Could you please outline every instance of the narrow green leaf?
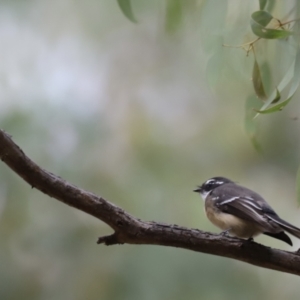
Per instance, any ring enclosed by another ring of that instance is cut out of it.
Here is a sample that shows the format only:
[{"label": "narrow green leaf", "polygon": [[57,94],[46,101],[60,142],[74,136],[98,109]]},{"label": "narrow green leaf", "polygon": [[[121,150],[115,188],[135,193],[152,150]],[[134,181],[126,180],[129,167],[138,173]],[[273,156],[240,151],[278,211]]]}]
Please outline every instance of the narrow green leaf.
[{"label": "narrow green leaf", "polygon": [[281,39],[286,38],[293,34],[291,31],[283,30],[271,29],[264,27],[252,20],[250,21],[252,30],[255,35],[261,38],[268,39]]},{"label": "narrow green leaf", "polygon": [[267,97],[262,80],[260,69],[256,60],[255,58],[252,74],[252,80],[254,89],[257,96],[263,100],[265,100]]},{"label": "narrow green leaf", "polygon": [[258,153],[263,154],[263,149],[261,145],[258,141],[256,136],[254,134],[250,136],[250,140],[254,148]]},{"label": "narrow green leaf", "polygon": [[293,96],[297,90],[300,83],[300,48],[298,45],[298,48],[295,61],[294,72],[293,79],[291,83],[291,87],[288,96],[288,98]]},{"label": "narrow green leaf", "polygon": [[260,10],[255,12],[251,15],[251,21],[250,19],[251,28],[254,34],[261,38],[270,39],[279,39],[286,38],[293,34],[293,32],[287,30],[281,29],[274,29],[266,28],[266,27],[272,19],[273,18],[271,14],[265,11]]},{"label": "narrow green leaf", "polygon": [[291,96],[290,98],[289,98],[282,102],[276,105],[271,107],[271,108],[264,110],[254,110],[257,112],[262,114],[266,114],[275,112],[280,111],[289,103],[292,98]]},{"label": "narrow green leaf", "polygon": [[[265,114],[280,111],[289,103],[296,92],[300,83],[300,48],[298,47],[296,58],[294,63],[293,64],[293,69],[294,71],[292,77],[291,87],[286,100],[276,105],[271,107],[268,109],[264,109],[264,105],[261,110],[257,110],[258,113]],[[277,91],[281,90],[279,86],[281,85],[279,85]]]},{"label": "narrow green leaf", "polygon": [[296,191],[297,201],[300,205],[300,167],[299,167],[297,172],[296,179]]},{"label": "narrow green leaf", "polygon": [[260,144],[257,139],[257,124],[256,120],[253,119],[254,111],[253,112],[253,107],[259,107],[259,106],[261,102],[253,95],[249,96],[246,100],[245,113],[245,129],[246,133],[248,136],[252,145],[257,152],[262,154],[263,150]]},{"label": "narrow green leaf", "polygon": [[270,22],[273,18],[273,16],[269,13],[265,11],[261,10],[259,11],[255,11],[257,12],[252,13],[251,17],[255,22],[264,27],[266,27]]},{"label": "narrow green leaf", "polygon": [[272,12],[275,6],[277,0],[268,0],[267,6],[265,8],[266,11],[271,12]]},{"label": "narrow green leaf", "polygon": [[137,23],[137,21],[134,16],[131,5],[131,1],[129,0],[117,0],[119,6],[124,15],[131,21],[134,23]]},{"label": "narrow green leaf", "polygon": [[271,70],[270,65],[268,61],[263,61],[263,62],[259,64],[260,71],[262,80],[264,85],[264,89],[266,93],[266,95],[269,95],[272,91],[272,87],[271,89],[272,83],[272,78],[274,75],[272,71]]},{"label": "narrow green leaf", "polygon": [[179,27],[181,23],[182,19],[182,0],[167,0],[166,16],[165,27],[167,32],[172,33],[176,31]]},{"label": "narrow green leaf", "polygon": [[[289,84],[293,77],[295,65],[295,60],[291,65],[287,72],[279,84],[277,88],[273,91],[264,104],[260,109],[261,111],[264,110],[269,107],[273,100],[276,98],[277,90],[281,93],[282,93],[283,89]],[[259,113],[258,113],[253,117],[256,118],[259,116]]]},{"label": "narrow green leaf", "polygon": [[281,95],[277,88],[276,89],[276,96],[272,102],[272,104],[274,104],[278,102],[279,102],[280,98],[281,100]]},{"label": "narrow green leaf", "polygon": [[264,10],[265,7],[267,3],[267,0],[259,0],[260,10]]}]

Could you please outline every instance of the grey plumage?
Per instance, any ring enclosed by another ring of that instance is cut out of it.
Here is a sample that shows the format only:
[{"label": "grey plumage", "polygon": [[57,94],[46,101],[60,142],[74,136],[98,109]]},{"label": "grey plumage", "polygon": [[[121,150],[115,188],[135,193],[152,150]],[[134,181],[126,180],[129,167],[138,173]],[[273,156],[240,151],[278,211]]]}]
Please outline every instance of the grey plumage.
[{"label": "grey plumage", "polygon": [[216,177],[208,180],[195,191],[200,193],[205,201],[205,208],[207,216],[213,224],[235,236],[243,238],[252,238],[259,234],[265,234],[283,241],[291,245],[293,241],[283,232],[285,231],[299,238],[300,238],[300,229],[281,219],[266,201],[257,193],[249,189],[236,184],[230,180],[223,177]]}]

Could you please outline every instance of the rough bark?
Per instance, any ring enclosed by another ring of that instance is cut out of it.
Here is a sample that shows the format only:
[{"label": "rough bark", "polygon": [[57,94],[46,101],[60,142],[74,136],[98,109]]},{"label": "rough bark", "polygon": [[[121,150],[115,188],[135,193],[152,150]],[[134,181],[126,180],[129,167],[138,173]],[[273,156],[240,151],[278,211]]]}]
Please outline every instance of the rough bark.
[{"label": "rough bark", "polygon": [[103,243],[107,245],[122,244],[137,244],[158,245],[182,248],[199,252],[231,258],[269,269],[300,275],[300,256],[298,252],[289,252],[271,248],[252,242],[230,237],[208,233],[195,229],[190,229],[176,225],[172,225],[161,223],[143,221],[131,215],[112,203],[92,193],[79,188],[71,184],[59,177],[43,169],[26,156],[19,146],[14,143],[9,135],[0,129],[0,158],[4,163],[26,181],[29,185],[54,198],[64,203],[87,213],[101,220],[111,227],[115,232],[111,235],[98,238],[99,245]]}]

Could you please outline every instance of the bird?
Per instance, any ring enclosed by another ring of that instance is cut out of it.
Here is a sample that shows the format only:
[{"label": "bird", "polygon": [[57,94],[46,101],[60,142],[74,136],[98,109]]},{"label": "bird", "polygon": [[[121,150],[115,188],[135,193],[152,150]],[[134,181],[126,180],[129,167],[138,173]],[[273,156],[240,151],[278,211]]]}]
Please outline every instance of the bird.
[{"label": "bird", "polygon": [[285,232],[289,233],[300,239],[300,229],[280,218],[277,214],[264,198],[257,193],[245,187],[238,185],[233,181],[224,177],[214,177],[207,180],[201,185],[193,190],[201,195],[205,203],[205,211],[208,218],[213,224],[223,230],[220,234],[233,236],[253,241],[253,238],[260,234],[266,235],[282,241],[292,246],[292,242],[290,238]]}]

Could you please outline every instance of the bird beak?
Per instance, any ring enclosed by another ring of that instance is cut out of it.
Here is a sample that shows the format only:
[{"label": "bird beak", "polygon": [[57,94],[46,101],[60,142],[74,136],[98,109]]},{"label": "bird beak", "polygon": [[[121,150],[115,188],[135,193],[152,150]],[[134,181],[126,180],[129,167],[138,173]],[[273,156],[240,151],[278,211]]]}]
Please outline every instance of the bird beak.
[{"label": "bird beak", "polygon": [[199,185],[197,188],[192,191],[194,192],[201,193],[202,189],[201,185],[200,187]]}]

